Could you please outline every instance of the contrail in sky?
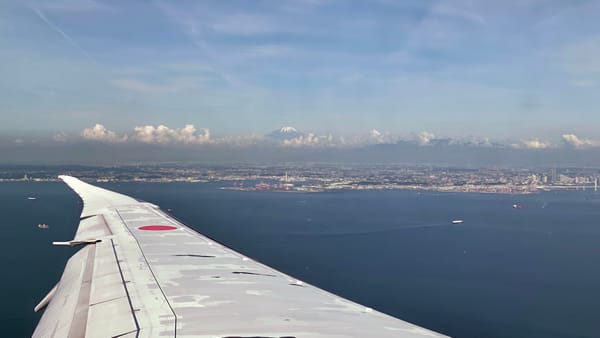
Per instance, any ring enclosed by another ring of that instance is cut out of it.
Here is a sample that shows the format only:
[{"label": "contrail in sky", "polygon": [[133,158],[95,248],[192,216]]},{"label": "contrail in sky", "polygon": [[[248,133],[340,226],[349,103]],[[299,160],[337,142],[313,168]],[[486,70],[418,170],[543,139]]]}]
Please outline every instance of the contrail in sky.
[{"label": "contrail in sky", "polygon": [[89,53],[85,50],[72,38],[59,27],[53,23],[44,15],[42,11],[37,8],[33,6],[29,6],[43,22],[44,21],[50,28],[58,33],[68,42],[81,52],[86,58],[92,59]]}]

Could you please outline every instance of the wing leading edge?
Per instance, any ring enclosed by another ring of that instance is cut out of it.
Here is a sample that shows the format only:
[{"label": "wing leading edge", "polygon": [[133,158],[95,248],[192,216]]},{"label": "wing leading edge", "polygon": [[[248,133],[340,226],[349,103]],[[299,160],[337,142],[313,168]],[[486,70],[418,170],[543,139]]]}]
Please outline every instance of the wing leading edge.
[{"label": "wing leading edge", "polygon": [[194,231],[151,204],[138,201],[128,196],[97,187],[68,176],[60,176],[84,201],[81,221],[74,239],[60,244],[81,245],[82,249],[71,257],[59,282],[37,308],[48,305],[34,333],[34,337],[316,337],[445,337],[439,334],[384,314],[319,289],[257,262]]}]

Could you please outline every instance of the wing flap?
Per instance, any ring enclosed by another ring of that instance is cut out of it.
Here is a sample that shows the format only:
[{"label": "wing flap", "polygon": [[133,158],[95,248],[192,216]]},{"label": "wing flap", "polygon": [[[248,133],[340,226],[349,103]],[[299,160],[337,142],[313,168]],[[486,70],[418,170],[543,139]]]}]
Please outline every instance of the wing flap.
[{"label": "wing flap", "polygon": [[74,320],[77,304],[80,298],[82,292],[87,292],[83,287],[84,272],[87,264],[87,259],[91,249],[89,245],[72,256],[67,263],[64,271],[59,282],[56,287],[56,291],[49,303],[37,327],[33,334],[33,337],[69,337],[69,332],[74,325],[79,325]]},{"label": "wing flap", "polygon": [[110,239],[100,242],[86,245],[69,259],[59,283],[55,286],[56,290],[32,337],[71,337],[96,336],[100,337],[115,336],[138,330],[134,314],[129,302],[126,289]]},{"label": "wing flap", "polygon": [[81,220],[75,236],[73,241],[83,241],[91,239],[97,239],[105,237],[112,235],[112,234],[102,215],[95,215]]},{"label": "wing flap", "polygon": [[130,332],[137,332],[137,326],[132,316],[127,296],[118,298],[91,305],[89,309],[89,320],[86,327],[86,337],[96,337],[100,338],[120,336]]}]

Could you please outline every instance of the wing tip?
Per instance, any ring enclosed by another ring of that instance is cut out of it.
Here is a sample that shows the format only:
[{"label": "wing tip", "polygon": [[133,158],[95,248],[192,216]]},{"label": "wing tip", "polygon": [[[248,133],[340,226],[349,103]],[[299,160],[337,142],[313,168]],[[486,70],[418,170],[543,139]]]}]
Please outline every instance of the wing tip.
[{"label": "wing tip", "polygon": [[58,178],[68,185],[71,186],[72,183],[78,182],[82,182],[81,180],[76,177],[67,175],[58,175]]}]

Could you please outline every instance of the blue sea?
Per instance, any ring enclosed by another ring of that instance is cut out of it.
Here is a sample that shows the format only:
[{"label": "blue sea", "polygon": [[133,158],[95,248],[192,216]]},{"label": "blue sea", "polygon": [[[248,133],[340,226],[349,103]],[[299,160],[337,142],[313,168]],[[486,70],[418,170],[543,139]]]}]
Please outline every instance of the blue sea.
[{"label": "blue sea", "polygon": [[[312,193],[245,192],[218,189],[228,183],[121,183],[102,186],[157,204],[197,230],[249,256],[312,284],[410,322],[456,337],[600,337],[600,194],[588,191],[547,192],[523,196],[488,194],[403,191],[347,191]],[[51,246],[51,240],[70,240],[75,231],[81,206],[80,199],[62,183],[0,183],[0,202],[2,206],[1,259],[3,270],[0,287],[3,292],[0,320],[5,337],[26,337],[31,335],[40,315],[33,313],[33,307],[59,279],[66,261],[75,249]],[[50,230],[37,229],[37,223],[48,223]],[[452,219],[464,219],[464,224],[450,225]],[[524,205],[522,209],[513,209],[515,203]]]}]

